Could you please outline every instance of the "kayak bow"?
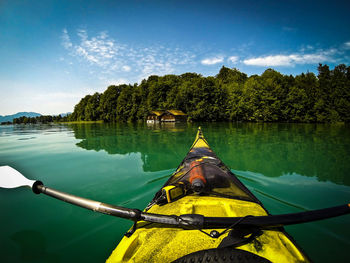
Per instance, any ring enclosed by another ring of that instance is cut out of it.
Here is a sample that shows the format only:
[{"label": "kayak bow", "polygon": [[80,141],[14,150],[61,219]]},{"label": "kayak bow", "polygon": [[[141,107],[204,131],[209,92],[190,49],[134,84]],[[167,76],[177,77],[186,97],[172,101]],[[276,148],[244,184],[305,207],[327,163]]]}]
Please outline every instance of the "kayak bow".
[{"label": "kayak bow", "polygon": [[[234,262],[269,262],[310,262],[307,257],[285,231],[282,226],[281,221],[285,220],[286,225],[296,219],[301,222],[309,217],[295,214],[284,216],[270,216],[259,200],[255,197],[221,161],[210,148],[199,127],[196,138],[189,152],[176,170],[147,206],[144,214],[153,214],[170,216],[182,222],[182,228],[156,223],[151,223],[143,221],[135,222],[133,227],[125,236],[106,262],[201,262],[205,260],[213,262]],[[349,213],[349,206],[341,206],[341,214]],[[238,261],[239,257],[253,260],[251,261]]]}]

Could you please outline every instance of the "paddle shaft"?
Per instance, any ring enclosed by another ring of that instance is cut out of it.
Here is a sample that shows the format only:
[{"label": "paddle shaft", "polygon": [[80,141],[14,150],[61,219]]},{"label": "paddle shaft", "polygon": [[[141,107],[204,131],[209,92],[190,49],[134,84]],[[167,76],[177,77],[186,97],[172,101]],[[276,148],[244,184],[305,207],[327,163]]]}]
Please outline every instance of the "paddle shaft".
[{"label": "paddle shaft", "polygon": [[157,214],[145,213],[137,209],[132,209],[108,204],[84,198],[63,192],[44,186],[40,181],[36,181],[36,182],[33,186],[33,192],[37,194],[41,193],[69,203],[75,205],[91,210],[105,214],[113,216],[127,219],[135,221],[139,221],[142,220],[150,222],[171,225],[178,225],[177,218],[176,216],[161,215]]},{"label": "paddle shaft", "polygon": [[136,209],[132,209],[116,206],[111,205],[96,201],[91,200],[73,195],[63,192],[47,187],[43,185],[42,186],[41,182],[34,184],[33,191],[38,194],[41,193],[55,198],[87,209],[106,214],[127,219],[135,220],[139,220],[140,215],[141,211]]}]

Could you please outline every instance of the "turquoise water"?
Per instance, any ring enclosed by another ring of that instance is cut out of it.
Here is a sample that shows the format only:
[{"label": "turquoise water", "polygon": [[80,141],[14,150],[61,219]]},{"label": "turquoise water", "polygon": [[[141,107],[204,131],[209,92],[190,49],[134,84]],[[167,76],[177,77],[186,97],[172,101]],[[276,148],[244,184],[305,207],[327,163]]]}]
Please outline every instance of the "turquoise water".
[{"label": "turquoise water", "polygon": [[[197,127],[201,125],[208,142],[220,158],[236,173],[239,178],[263,203],[272,214],[303,211],[348,203],[350,199],[350,127],[345,125],[285,124],[256,124],[206,123],[202,124],[171,124],[160,126],[148,126],[144,124],[80,124],[20,126],[0,126],[0,165],[11,165],[29,178],[43,181],[47,186],[87,198],[129,207],[143,209],[185,156],[194,139]],[[131,225],[129,221],[96,213],[41,195],[34,195],[27,189],[0,189],[0,262],[102,262],[107,258]],[[350,256],[347,250],[350,246],[350,215],[342,217],[288,227],[286,229],[314,262],[350,261]]]}]

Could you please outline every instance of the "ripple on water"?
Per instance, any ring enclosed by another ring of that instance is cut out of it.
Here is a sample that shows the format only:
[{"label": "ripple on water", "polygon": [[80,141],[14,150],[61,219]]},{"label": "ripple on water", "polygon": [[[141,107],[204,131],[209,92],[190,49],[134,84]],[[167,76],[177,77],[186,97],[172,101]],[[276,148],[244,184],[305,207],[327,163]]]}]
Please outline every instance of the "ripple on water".
[{"label": "ripple on water", "polygon": [[38,138],[36,137],[27,137],[25,138],[20,138],[16,140],[29,140]]}]

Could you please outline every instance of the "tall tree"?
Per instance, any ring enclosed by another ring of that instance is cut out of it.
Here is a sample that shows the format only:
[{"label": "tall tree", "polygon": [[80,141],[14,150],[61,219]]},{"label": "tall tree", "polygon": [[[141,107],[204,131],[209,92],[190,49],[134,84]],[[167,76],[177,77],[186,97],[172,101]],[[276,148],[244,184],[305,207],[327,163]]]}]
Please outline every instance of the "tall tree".
[{"label": "tall tree", "polygon": [[122,90],[122,85],[117,86],[113,85],[112,85],[107,88],[107,90],[101,95],[100,99],[99,110],[101,113],[101,119],[107,122],[115,122],[117,119],[117,101],[120,94]]}]

